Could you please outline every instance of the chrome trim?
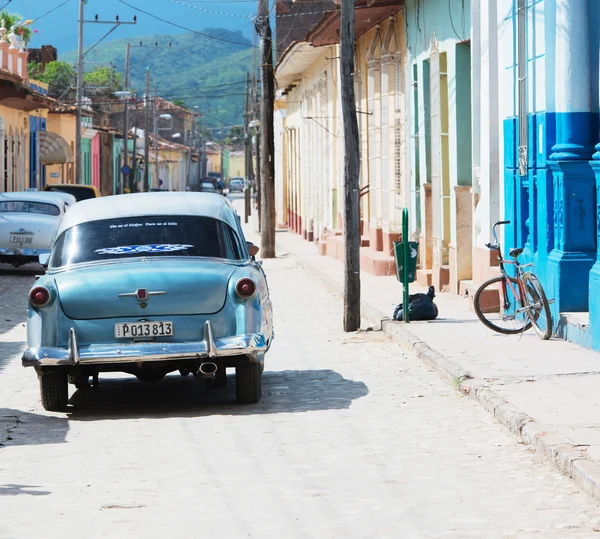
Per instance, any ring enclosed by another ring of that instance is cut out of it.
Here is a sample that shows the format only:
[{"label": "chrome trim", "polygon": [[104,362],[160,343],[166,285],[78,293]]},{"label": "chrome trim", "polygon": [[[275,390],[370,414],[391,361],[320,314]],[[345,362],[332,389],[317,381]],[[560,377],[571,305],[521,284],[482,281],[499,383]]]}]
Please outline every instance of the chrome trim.
[{"label": "chrome trim", "polygon": [[[118,297],[136,297],[138,300],[143,301],[138,297],[139,289],[135,291],[136,292],[119,294]],[[166,294],[166,292],[164,291],[160,291],[152,292],[146,291],[146,297],[162,295]]]},{"label": "chrome trim", "polygon": [[255,333],[214,339],[210,325],[205,326],[205,340],[186,342],[145,342],[79,345],[74,327],[69,331],[69,348],[57,347],[43,347],[27,349],[22,358],[22,366],[43,366],[129,363],[239,356],[245,355],[253,362],[262,362],[267,346],[264,334]]},{"label": "chrome trim", "polygon": [[70,328],[69,333],[68,356],[72,363],[76,365],[80,363],[79,347],[78,342],[74,328]]},{"label": "chrome trim", "polygon": [[213,358],[217,356],[217,352],[213,335],[212,330],[211,322],[206,320],[205,325],[204,337],[207,347],[208,357]]},{"label": "chrome trim", "polygon": [[0,248],[0,255],[11,256],[36,256],[52,252],[48,249],[42,249],[20,248]]}]

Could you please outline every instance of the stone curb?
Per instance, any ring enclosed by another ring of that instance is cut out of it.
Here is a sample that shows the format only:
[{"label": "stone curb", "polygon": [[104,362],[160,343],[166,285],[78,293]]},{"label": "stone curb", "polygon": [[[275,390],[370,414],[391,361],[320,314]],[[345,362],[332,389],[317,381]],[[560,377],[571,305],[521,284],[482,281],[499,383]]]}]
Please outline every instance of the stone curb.
[{"label": "stone curb", "polygon": [[[560,433],[551,431],[510,403],[482,381],[475,379],[459,365],[436,351],[404,327],[402,323],[394,322],[377,308],[362,299],[361,308],[364,317],[372,321],[381,321],[381,329],[397,343],[413,350],[422,361],[440,373],[442,377],[452,384],[462,393],[480,404],[524,443],[528,445],[545,458],[559,471],[573,479],[586,493],[600,500],[600,465],[586,456],[586,449],[572,444]],[[298,265],[311,273],[339,296],[343,296],[343,285],[323,272],[302,255],[295,255]]]}]

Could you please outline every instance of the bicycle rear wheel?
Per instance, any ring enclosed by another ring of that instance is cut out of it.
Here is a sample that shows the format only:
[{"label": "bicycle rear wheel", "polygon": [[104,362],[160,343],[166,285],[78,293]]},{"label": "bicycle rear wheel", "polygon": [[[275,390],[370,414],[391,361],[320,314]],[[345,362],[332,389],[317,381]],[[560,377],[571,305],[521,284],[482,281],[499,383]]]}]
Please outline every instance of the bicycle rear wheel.
[{"label": "bicycle rear wheel", "polygon": [[[499,276],[488,280],[481,285],[474,296],[474,309],[481,322],[490,329],[503,334],[519,334],[531,328],[531,323],[527,309],[523,309],[524,304],[521,295],[517,279],[510,277]],[[507,279],[512,284],[512,288],[508,285]]]},{"label": "bicycle rear wheel", "polygon": [[544,340],[549,340],[552,334],[553,325],[552,316],[549,304],[542,286],[537,277],[532,273],[524,273],[522,278],[525,294],[525,305],[528,309],[527,312],[536,333]]}]

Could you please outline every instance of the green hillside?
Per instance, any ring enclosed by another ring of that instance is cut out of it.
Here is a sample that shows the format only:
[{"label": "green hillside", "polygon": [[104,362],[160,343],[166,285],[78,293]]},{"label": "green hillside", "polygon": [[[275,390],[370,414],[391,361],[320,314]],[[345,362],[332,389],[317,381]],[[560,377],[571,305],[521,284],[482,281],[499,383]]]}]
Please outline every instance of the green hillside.
[{"label": "green hillside", "polygon": [[[117,40],[101,44],[86,56],[86,71],[102,65],[112,64],[117,71],[124,73],[127,41],[132,44],[131,57],[130,84],[139,96],[144,93],[146,69],[151,69],[152,84],[160,96],[173,101],[180,100],[190,107],[199,106],[206,115],[203,119],[204,126],[217,127],[222,121],[224,125],[241,124],[243,114],[246,71],[251,70],[253,51],[250,41],[240,32],[232,32],[221,29],[204,29],[203,33],[238,43],[233,43],[207,38],[196,34],[152,35],[126,40]],[[63,54],[60,59],[72,63],[76,60],[76,52]]]}]

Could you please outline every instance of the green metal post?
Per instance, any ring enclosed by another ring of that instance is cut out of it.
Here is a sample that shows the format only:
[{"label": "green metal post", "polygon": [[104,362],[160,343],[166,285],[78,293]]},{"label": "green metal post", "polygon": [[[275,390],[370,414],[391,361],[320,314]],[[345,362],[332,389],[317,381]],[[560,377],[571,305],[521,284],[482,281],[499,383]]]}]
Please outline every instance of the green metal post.
[{"label": "green metal post", "polygon": [[408,226],[408,209],[403,207],[402,224],[402,236],[404,260],[403,267],[403,275],[402,277],[404,290],[403,291],[403,314],[404,322],[409,323],[409,262],[410,258],[409,249]]}]

